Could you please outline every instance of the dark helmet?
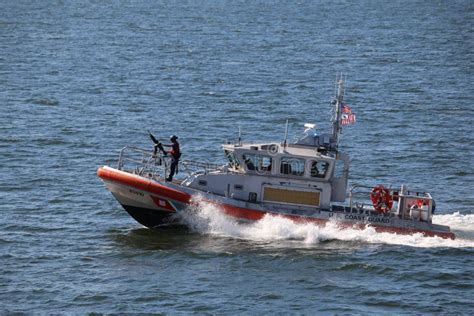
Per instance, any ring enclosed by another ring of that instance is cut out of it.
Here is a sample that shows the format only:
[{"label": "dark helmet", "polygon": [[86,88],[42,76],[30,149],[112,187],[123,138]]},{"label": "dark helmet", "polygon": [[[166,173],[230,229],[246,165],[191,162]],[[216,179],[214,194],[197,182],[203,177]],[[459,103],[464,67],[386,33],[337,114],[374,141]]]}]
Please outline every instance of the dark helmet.
[{"label": "dark helmet", "polygon": [[179,138],[175,135],[171,135],[170,138],[171,141],[173,141]]}]

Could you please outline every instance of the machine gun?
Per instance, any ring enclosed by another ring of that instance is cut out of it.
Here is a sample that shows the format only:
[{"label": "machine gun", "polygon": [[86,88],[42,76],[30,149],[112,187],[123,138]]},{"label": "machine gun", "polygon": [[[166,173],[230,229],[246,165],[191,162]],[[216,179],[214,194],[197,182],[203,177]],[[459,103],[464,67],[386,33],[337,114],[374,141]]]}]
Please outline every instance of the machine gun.
[{"label": "machine gun", "polygon": [[160,141],[148,130],[149,135],[154,144],[153,156],[156,156],[158,148],[163,154],[163,156],[167,156],[167,154],[162,145]]}]

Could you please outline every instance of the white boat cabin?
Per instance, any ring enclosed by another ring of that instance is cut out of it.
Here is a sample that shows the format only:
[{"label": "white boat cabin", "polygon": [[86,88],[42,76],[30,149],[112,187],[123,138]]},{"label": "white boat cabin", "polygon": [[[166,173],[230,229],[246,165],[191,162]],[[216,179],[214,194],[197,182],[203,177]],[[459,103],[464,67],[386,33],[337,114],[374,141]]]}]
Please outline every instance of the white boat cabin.
[{"label": "white boat cabin", "polygon": [[223,144],[224,153],[228,163],[222,170],[192,176],[185,181],[183,185],[200,190],[243,201],[254,203],[277,204],[287,207],[291,205],[308,208],[329,209],[331,202],[345,202],[349,167],[349,157],[339,152],[330,152],[324,147],[297,143],[293,144],[266,143],[262,144]]}]

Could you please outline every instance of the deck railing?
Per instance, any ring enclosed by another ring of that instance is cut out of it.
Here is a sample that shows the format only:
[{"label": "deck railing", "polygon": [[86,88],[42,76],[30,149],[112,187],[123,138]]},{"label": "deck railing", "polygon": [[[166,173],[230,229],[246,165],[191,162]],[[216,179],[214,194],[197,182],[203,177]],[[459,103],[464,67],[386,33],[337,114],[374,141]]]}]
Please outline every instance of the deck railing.
[{"label": "deck railing", "polygon": [[[165,178],[169,173],[172,158],[169,154],[165,156],[162,152],[153,153],[153,151],[137,147],[129,146],[125,146],[120,152],[118,161],[116,161],[116,168],[120,170],[150,178]],[[225,171],[226,167],[224,166],[213,163],[188,160],[180,160],[178,166],[179,172],[184,172],[188,175],[197,174],[205,174],[218,171]],[[112,161],[108,161],[108,165],[112,165]]]},{"label": "deck railing", "polygon": [[368,205],[369,209],[372,205],[372,203],[370,199],[370,195],[372,187],[370,186],[356,184],[352,186],[351,187],[349,191],[349,205],[350,209],[354,208],[359,209],[367,208]]},{"label": "deck railing", "polygon": [[[397,214],[401,219],[408,219],[421,220],[431,222],[431,220],[434,208],[434,202],[430,194],[427,192],[415,190],[409,190],[404,186],[400,189],[393,189],[389,186],[388,188],[393,200],[393,205],[389,213]],[[372,202],[370,199],[370,195],[373,187],[364,185],[358,185],[356,184],[351,187],[349,191],[349,207],[351,208],[362,209],[367,207],[372,208]],[[420,212],[412,209],[416,204],[416,208],[420,208]]]}]

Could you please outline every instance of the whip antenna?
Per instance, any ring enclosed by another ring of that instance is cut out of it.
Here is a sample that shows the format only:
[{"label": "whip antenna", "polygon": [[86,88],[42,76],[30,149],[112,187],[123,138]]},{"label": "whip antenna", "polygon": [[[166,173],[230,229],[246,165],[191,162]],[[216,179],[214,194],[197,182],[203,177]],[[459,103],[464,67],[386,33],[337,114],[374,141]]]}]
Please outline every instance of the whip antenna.
[{"label": "whip antenna", "polygon": [[241,127],[239,124],[238,129],[238,144],[240,147],[241,143]]}]

